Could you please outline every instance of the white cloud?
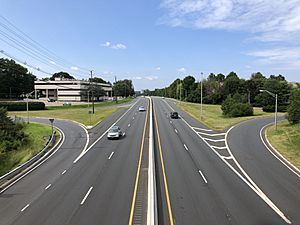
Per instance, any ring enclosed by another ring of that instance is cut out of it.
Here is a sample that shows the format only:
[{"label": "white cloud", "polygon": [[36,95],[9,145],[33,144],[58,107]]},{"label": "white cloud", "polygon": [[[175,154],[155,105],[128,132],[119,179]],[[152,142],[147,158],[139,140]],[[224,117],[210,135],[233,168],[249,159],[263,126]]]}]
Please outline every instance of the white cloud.
[{"label": "white cloud", "polygon": [[184,72],[182,73],[186,72],[186,69],[183,67],[180,68],[176,71],[180,72]]},{"label": "white cloud", "polygon": [[147,79],[145,80],[153,81],[158,79],[158,77],[156,76],[147,76],[143,78]]},{"label": "white cloud", "polygon": [[137,77],[134,77],[131,79],[136,80],[141,80],[143,78],[139,76],[135,76]]},{"label": "white cloud", "polygon": [[108,41],[100,45],[103,47],[111,48],[114,49],[118,49],[116,50],[120,49],[124,49],[123,50],[127,48],[127,46],[121,43],[113,44],[110,42]]},{"label": "white cloud", "polygon": [[48,61],[52,64],[55,65],[57,64],[53,61]]},{"label": "white cloud", "polygon": [[72,65],[71,70],[75,70],[75,71],[79,70],[79,68],[75,66],[73,66]]},{"label": "white cloud", "polygon": [[115,45],[110,46],[112,47],[110,48],[117,49],[126,49],[127,47],[123,44],[119,43]]},{"label": "white cloud", "polygon": [[300,47],[296,48],[292,48],[294,49],[288,48],[274,48],[259,50],[254,51],[246,53],[249,55],[258,58],[258,62],[265,64],[272,64],[282,68],[289,69],[295,69],[300,68]]},{"label": "white cloud", "polygon": [[160,71],[161,69],[161,67],[156,67],[155,69],[156,71]]},{"label": "white cloud", "polygon": [[166,12],[160,19],[160,23],[175,27],[186,27],[196,29],[212,29],[232,31],[242,31],[248,33],[251,41],[265,43],[267,48],[265,50],[257,49],[247,54],[257,58],[260,62],[268,64],[286,64],[287,67],[292,66],[300,68],[299,57],[300,59],[300,4],[299,0],[211,0],[162,0],[160,7]]}]

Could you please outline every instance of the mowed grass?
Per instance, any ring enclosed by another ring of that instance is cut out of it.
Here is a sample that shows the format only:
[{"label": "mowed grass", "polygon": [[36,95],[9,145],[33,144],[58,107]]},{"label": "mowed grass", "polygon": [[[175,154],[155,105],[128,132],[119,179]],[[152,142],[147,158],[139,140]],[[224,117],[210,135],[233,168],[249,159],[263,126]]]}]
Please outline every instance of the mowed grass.
[{"label": "mowed grass", "polygon": [[19,165],[25,162],[31,158],[43,148],[47,141],[48,141],[52,131],[51,127],[44,125],[32,123],[28,124],[25,125],[24,132],[29,136],[30,142],[29,140],[28,144],[22,146],[18,149],[11,151],[7,153],[0,154],[0,176],[13,169]]},{"label": "mowed grass", "polygon": [[268,139],[272,145],[274,147],[288,160],[294,164],[297,168],[300,168],[300,123],[294,125],[290,125],[287,121],[283,121],[279,123],[278,122],[277,130],[275,130],[275,125],[271,125],[273,126],[267,128],[266,134]]},{"label": "mowed grass", "polygon": [[[94,125],[95,125],[99,122],[100,122],[107,117],[117,110],[117,108],[113,108],[95,107],[95,114],[89,114],[89,109],[85,108],[68,108],[70,107],[62,109],[54,110],[33,111],[29,111],[29,116],[32,117],[51,118],[58,119],[62,119],[75,121],[83,124],[87,126]],[[27,117],[27,112],[21,111],[23,112],[9,112],[9,116]]]},{"label": "mowed grass", "polygon": [[233,125],[243,121],[253,119],[262,116],[273,115],[273,113],[268,113],[264,112],[261,108],[254,108],[254,116],[240,117],[230,118],[223,116],[221,108],[221,105],[213,105],[203,104],[203,115],[201,119],[201,105],[196,103],[177,102],[176,105],[180,107],[182,109],[187,112],[192,116],[199,121],[203,123],[208,127],[212,129],[218,130],[222,130],[227,128]]},{"label": "mowed grass", "polygon": [[[92,110],[92,104],[89,109],[87,104],[83,105],[65,106],[54,106],[50,107],[46,110],[33,111],[29,111],[29,116],[32,117],[50,118],[70,120],[78,122],[87,126],[93,126],[97,124],[109,116],[117,110],[116,105],[122,104],[132,101],[131,97],[118,101],[118,104],[114,102],[104,102],[95,104],[95,113],[91,114],[88,112]],[[13,112],[9,112],[9,116],[27,117],[27,111],[15,111]]]}]

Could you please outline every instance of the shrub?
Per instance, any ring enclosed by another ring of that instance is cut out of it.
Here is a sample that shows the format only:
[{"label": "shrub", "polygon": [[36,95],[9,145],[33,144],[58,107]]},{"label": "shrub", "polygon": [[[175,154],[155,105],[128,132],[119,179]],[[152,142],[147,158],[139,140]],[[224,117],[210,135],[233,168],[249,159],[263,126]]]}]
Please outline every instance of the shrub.
[{"label": "shrub", "polygon": [[288,114],[287,117],[288,121],[292,124],[299,123],[300,121],[300,89],[297,89],[292,92],[290,97],[289,100],[290,103],[287,110]]},{"label": "shrub", "polygon": [[[25,102],[0,102],[0,107],[6,108],[8,112],[9,111],[26,111],[27,109],[27,103]],[[29,102],[28,105],[29,110],[45,110],[45,104],[42,102]]]},{"label": "shrub", "polygon": [[223,103],[221,107],[224,116],[233,117],[252,116],[253,114],[253,108],[250,104],[246,103],[240,102],[240,98],[236,96],[233,97],[232,98],[230,94]]}]

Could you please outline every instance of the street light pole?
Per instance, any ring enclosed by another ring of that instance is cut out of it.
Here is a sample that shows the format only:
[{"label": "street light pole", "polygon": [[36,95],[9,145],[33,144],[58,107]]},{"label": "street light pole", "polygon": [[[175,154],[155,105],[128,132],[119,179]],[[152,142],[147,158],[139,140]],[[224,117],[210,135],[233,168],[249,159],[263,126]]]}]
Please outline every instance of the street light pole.
[{"label": "street light pole", "polygon": [[201,107],[200,105],[201,109],[201,115],[200,118],[202,122],[203,108],[203,72],[201,72]]},{"label": "street light pole", "polygon": [[266,92],[270,95],[275,98],[275,130],[277,130],[277,118],[278,104],[278,95],[271,92],[267,90],[260,90],[260,92]]},{"label": "street light pole", "polygon": [[[93,84],[92,85],[92,112],[94,115],[94,97]],[[90,71],[91,75],[91,82],[93,83],[92,79],[93,77],[93,73],[92,75],[93,71],[93,70]]]}]

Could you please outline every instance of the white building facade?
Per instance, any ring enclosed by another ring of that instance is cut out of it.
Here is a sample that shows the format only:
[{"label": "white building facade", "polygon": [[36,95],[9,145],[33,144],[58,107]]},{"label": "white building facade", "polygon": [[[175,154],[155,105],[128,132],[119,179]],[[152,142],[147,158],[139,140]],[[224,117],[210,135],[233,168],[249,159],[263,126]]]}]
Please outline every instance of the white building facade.
[{"label": "white building facade", "polygon": [[93,87],[94,90],[101,89],[105,92],[105,96],[101,97],[102,98],[98,100],[105,100],[112,97],[112,85],[105,83],[97,83],[79,80],[73,80],[61,78],[57,78],[53,81],[40,81],[42,80],[35,81],[34,90],[35,88],[35,99],[39,99],[46,100],[52,99],[56,101],[88,101],[88,97],[90,100],[92,94],[90,90],[89,92],[89,87]]}]

